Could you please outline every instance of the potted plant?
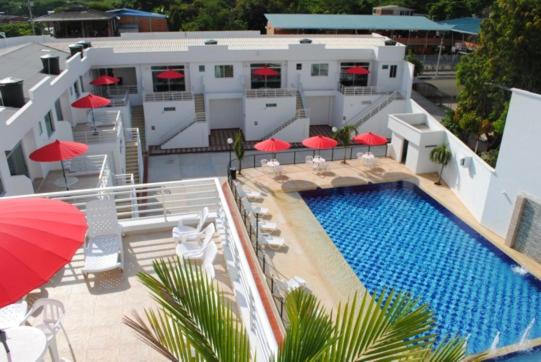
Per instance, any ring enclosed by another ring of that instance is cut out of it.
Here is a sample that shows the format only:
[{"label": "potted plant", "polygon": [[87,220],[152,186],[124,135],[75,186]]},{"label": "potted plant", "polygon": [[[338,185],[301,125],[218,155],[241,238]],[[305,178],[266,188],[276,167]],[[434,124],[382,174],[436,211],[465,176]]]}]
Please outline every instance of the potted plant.
[{"label": "potted plant", "polygon": [[440,164],[441,166],[438,179],[435,183],[437,185],[441,185],[441,181],[443,169],[447,165],[451,158],[452,154],[447,145],[443,144],[433,149],[430,153],[430,160],[435,163]]},{"label": "potted plant", "polygon": [[241,174],[242,166],[242,160],[244,156],[245,152],[244,147],[244,141],[243,136],[241,132],[238,132],[235,136],[233,147],[234,151],[239,163],[239,174]]},{"label": "potted plant", "polygon": [[340,144],[344,146],[344,158],[342,161],[343,164],[346,164],[347,154],[347,148],[351,143],[352,135],[357,134],[357,129],[352,125],[344,125],[343,127],[333,132],[333,138],[339,142]]}]

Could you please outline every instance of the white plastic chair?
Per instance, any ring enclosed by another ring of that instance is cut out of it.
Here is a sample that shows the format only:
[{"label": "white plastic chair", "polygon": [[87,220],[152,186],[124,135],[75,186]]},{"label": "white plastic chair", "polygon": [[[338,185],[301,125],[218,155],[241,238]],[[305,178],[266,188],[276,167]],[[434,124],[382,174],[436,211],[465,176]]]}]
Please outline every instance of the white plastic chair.
[{"label": "white plastic chair", "polygon": [[242,187],[243,186],[238,185],[237,188],[240,197],[248,199],[252,201],[261,200],[265,197],[264,196],[261,192],[251,190],[247,190]]},{"label": "white plastic chair", "polygon": [[266,167],[268,162],[268,160],[266,159],[262,159],[261,158],[260,163],[262,167]]},{"label": "white plastic chair", "polygon": [[210,223],[199,235],[199,240],[194,241],[190,241],[184,240],[177,245],[176,251],[178,256],[182,258],[189,259],[202,259],[206,250],[213,242],[213,238],[216,231],[214,223]]},{"label": "white plastic chair", "polygon": [[241,201],[243,206],[249,213],[256,214],[256,213],[262,215],[262,216],[266,216],[270,215],[270,212],[268,208],[263,207],[256,205],[251,204],[247,199],[243,198]]},{"label": "white plastic chair", "polygon": [[202,268],[206,275],[210,280],[214,279],[215,275],[215,269],[213,265],[215,259],[217,254],[217,248],[215,244],[214,243],[210,243],[208,247],[206,249],[203,256],[203,261],[201,265]]},{"label": "white plastic chair", "polygon": [[188,225],[184,225],[182,220],[179,221],[177,226],[173,228],[172,232],[172,236],[174,240],[178,242],[182,240],[183,238],[187,239],[191,239],[196,238],[206,224],[208,220],[209,216],[209,211],[208,207],[204,207],[199,216],[198,226],[194,227]]},{"label": "white plastic chair", "polygon": [[282,237],[278,237],[270,234],[265,233],[261,233],[260,235],[259,233],[259,244],[273,249],[279,249],[283,248],[286,244],[284,239]]},{"label": "white plastic chair", "polygon": [[58,300],[47,298],[42,298],[35,301],[28,313],[25,319],[25,322],[41,330],[45,334],[52,361],[60,361],[56,341],[56,335],[61,329],[66,334],[62,324],[65,313],[65,309],[63,303]]},{"label": "white plastic chair", "polygon": [[363,152],[360,152],[356,153],[356,158],[358,159],[362,159],[362,157],[364,154]]},{"label": "white plastic chair", "polygon": [[95,273],[118,269],[124,270],[123,245],[121,231],[121,227],[118,222],[114,200],[93,200],[87,203],[86,210],[86,216],[88,223],[87,241],[84,249],[85,259],[85,264],[82,271],[85,276],[90,273]]},{"label": "white plastic chair", "polygon": [[311,155],[307,155],[305,158],[305,163],[310,164],[314,165],[313,164],[313,156]]}]

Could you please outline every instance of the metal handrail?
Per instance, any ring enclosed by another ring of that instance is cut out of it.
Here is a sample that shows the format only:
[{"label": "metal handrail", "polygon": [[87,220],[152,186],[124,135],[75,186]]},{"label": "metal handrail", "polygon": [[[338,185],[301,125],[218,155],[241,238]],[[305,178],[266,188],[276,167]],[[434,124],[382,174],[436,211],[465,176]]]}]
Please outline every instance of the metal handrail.
[{"label": "metal handrail", "polygon": [[101,123],[100,120],[108,120],[114,117],[114,121],[110,123],[113,125],[111,128],[106,128],[102,126],[98,126],[96,131],[91,129],[83,130],[73,130],[73,137],[75,141],[84,143],[88,144],[103,143],[114,142],[119,136],[119,134],[122,130],[122,116],[120,111],[109,111],[98,115],[99,119],[96,123],[98,124]]},{"label": "metal handrail", "polygon": [[137,146],[137,160],[138,164],[139,178],[140,182],[142,182],[144,177],[144,165],[143,158],[142,153],[143,155],[140,133],[139,128],[127,128],[125,134],[125,139],[126,143],[135,143]]},{"label": "metal handrail", "polygon": [[363,123],[369,119],[394,100],[399,99],[400,95],[398,91],[391,92],[385,93],[373,103],[369,106],[363,109],[346,121],[346,124],[351,124],[355,127],[359,127]]},{"label": "metal handrail", "polygon": [[196,112],[192,121],[191,120],[188,124],[182,125],[176,130],[172,132],[167,132],[160,140],[160,145],[163,145],[171,140],[184,131],[189,128],[193,125],[198,122],[205,122],[206,120],[206,113],[204,112]]},{"label": "metal handrail", "polygon": [[192,93],[188,91],[176,91],[172,92],[161,92],[149,93],[145,95],[145,102],[162,101],[178,101],[193,100],[194,98]]},{"label": "metal handrail", "polygon": [[372,86],[345,86],[340,83],[338,83],[338,91],[343,94],[346,95],[374,95],[379,94],[376,87]]},{"label": "metal handrail", "polygon": [[248,98],[275,97],[292,97],[296,95],[296,90],[288,88],[261,88],[257,89],[247,89],[245,92],[245,96]]}]

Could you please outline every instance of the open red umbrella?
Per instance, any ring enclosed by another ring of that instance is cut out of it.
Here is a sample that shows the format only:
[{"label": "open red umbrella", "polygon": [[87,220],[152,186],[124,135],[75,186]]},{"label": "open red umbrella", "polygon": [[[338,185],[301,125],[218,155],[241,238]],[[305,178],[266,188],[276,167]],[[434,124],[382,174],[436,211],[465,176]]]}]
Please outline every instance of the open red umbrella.
[{"label": "open red umbrella", "polygon": [[68,181],[65,174],[65,170],[63,161],[71,159],[86,153],[88,149],[88,145],[81,143],[57,140],[34,151],[28,156],[31,160],[39,162],[56,162],[60,161],[61,163],[63,175],[67,190],[69,190]]},{"label": "open red umbrella", "polygon": [[306,139],[302,141],[302,144],[306,147],[313,149],[328,149],[336,147],[337,143],[337,141],[329,137],[318,135]]},{"label": "open red umbrella", "polygon": [[369,73],[368,69],[365,68],[360,66],[353,66],[346,69],[346,73],[352,75],[368,75]]},{"label": "open red umbrella", "polygon": [[274,69],[265,66],[263,67],[254,69],[253,71],[253,75],[257,76],[261,76],[265,77],[265,89],[267,85],[267,77],[276,77],[280,75],[280,73]]},{"label": "open red umbrella", "polygon": [[167,80],[168,84],[168,89],[170,93],[170,81],[172,80],[181,79],[185,77],[183,73],[174,71],[172,70],[167,70],[158,74],[157,77],[158,79]]},{"label": "open red umbrella", "polygon": [[364,145],[368,145],[369,147],[368,151],[370,151],[370,147],[372,146],[385,145],[388,143],[386,138],[375,133],[369,132],[365,133],[359,134],[353,137],[352,139],[355,143]]},{"label": "open red umbrella", "polygon": [[101,108],[107,106],[111,103],[110,99],[102,97],[90,93],[85,96],[80,98],[72,103],[72,107],[76,108],[91,109],[92,115],[92,120],[95,133],[97,133],[97,129],[96,129],[93,109],[97,108]]},{"label": "open red umbrella", "polygon": [[275,153],[281,151],[289,149],[292,146],[288,142],[281,140],[277,138],[272,138],[256,143],[254,146],[255,149],[260,151],[267,152],[272,152],[273,154],[273,158],[275,157]]},{"label": "open red umbrella", "polygon": [[104,86],[118,84],[120,81],[120,79],[116,77],[107,75],[102,75],[91,81],[92,86],[93,85],[98,86]]},{"label": "open red umbrella", "polygon": [[87,224],[84,214],[73,205],[57,200],[38,198],[18,198],[20,199],[0,200],[0,308],[13,303],[17,301],[33,290],[47,283],[54,274],[71,261],[74,254],[83,243],[87,229]]}]

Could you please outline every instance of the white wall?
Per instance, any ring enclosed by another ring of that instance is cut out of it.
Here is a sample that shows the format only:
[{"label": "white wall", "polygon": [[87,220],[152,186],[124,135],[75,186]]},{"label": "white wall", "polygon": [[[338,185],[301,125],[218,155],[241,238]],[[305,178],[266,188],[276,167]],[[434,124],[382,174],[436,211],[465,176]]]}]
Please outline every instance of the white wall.
[{"label": "white wall", "polygon": [[539,140],[541,139],[541,123],[539,117],[541,110],[541,95],[513,88],[513,91],[498,159],[496,169],[489,183],[485,208],[481,216],[482,222],[497,233],[503,236],[507,234],[517,196],[524,194],[537,198],[541,197],[541,177]]},{"label": "white wall", "polygon": [[243,128],[244,112],[242,98],[237,98],[235,99],[208,99],[208,116],[210,129],[237,128]]},{"label": "white wall", "polygon": [[306,103],[305,108],[309,110],[310,124],[315,125],[329,125],[333,124],[334,116],[334,110],[333,105],[334,101],[334,97],[326,96],[306,96],[305,99]]},{"label": "white wall", "polygon": [[[189,100],[185,101],[150,102],[144,102],[144,111],[147,145],[160,145],[162,140],[168,135],[172,135],[183,127],[187,125],[194,120],[195,114],[194,100]],[[174,107],[175,111],[164,111],[165,107]]]},{"label": "white wall", "polygon": [[172,139],[164,144],[162,148],[166,149],[169,148],[176,148],[199,147],[206,147],[209,145],[208,140],[208,122],[196,122]]},{"label": "white wall", "polygon": [[290,142],[300,142],[305,139],[309,137],[310,123],[310,119],[308,118],[297,119],[297,120],[278,132],[272,137],[274,137]]},{"label": "white wall", "polygon": [[402,113],[407,111],[407,102],[404,100],[394,100],[389,104],[368,120],[361,125],[358,129],[358,133],[369,132],[374,132],[386,137],[391,137],[391,132],[388,126],[388,122],[387,121],[390,114],[398,113]]},{"label": "white wall", "polygon": [[[258,140],[264,137],[270,132],[277,128],[281,124],[289,120],[295,116],[296,110],[296,97],[267,97],[263,98],[245,98],[245,115],[244,132],[246,140]],[[276,104],[276,107],[267,107],[266,104]]]}]

